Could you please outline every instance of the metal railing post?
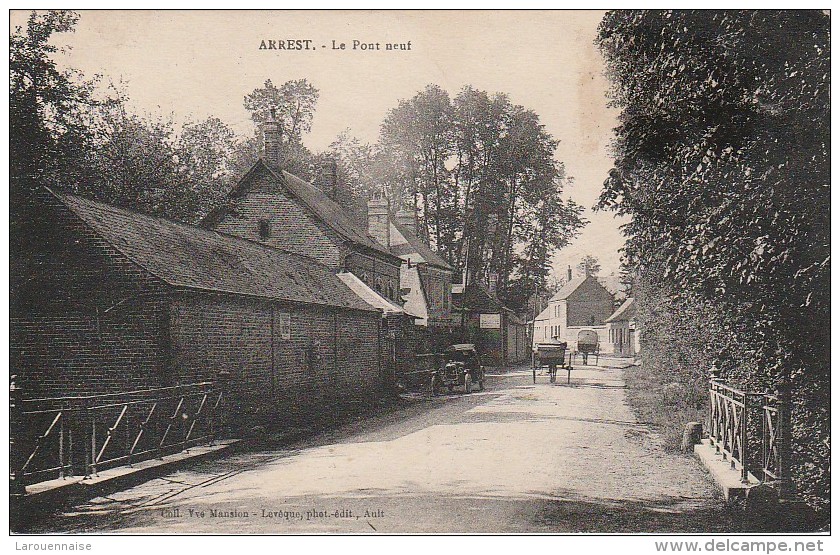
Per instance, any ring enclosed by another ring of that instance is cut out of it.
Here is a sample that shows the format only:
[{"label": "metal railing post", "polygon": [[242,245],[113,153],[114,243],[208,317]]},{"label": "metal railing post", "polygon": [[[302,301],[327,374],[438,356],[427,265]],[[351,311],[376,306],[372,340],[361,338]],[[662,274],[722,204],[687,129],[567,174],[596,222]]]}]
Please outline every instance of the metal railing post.
[{"label": "metal railing post", "polygon": [[21,449],[21,440],[23,420],[22,409],[22,399],[21,390],[17,383],[17,375],[13,373],[10,377],[10,395],[9,399],[10,433],[9,439],[10,441],[10,491],[10,495],[16,496],[25,494],[26,490],[22,478],[21,468],[22,468],[24,455]]},{"label": "metal railing post", "polygon": [[789,498],[792,492],[789,472],[791,452],[791,388],[789,376],[785,375],[777,390],[777,422],[776,439],[778,454],[778,466],[777,470],[780,500],[785,500]]},{"label": "metal railing post", "polygon": [[740,444],[739,454],[741,461],[741,484],[749,484],[748,473],[748,453],[747,444],[748,440],[749,404],[750,395],[745,392],[743,398],[743,411],[740,426]]},{"label": "metal railing post", "polygon": [[[84,432],[83,433],[82,441],[84,446],[85,464],[83,480],[91,478],[92,473],[92,450],[95,448],[93,440],[89,441]],[[91,420],[89,410],[87,405],[87,401],[83,401],[81,412],[82,416],[81,423],[81,427],[82,431],[90,429],[89,425]]]}]

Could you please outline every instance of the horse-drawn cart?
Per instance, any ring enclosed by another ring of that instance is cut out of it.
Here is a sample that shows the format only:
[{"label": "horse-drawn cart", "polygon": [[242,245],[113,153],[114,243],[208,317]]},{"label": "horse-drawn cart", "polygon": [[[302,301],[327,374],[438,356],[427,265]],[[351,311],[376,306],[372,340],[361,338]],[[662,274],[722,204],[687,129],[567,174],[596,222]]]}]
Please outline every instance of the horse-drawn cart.
[{"label": "horse-drawn cart", "polygon": [[577,344],[577,351],[582,355],[583,361],[583,365],[588,365],[588,361],[589,355],[594,355],[596,359],[595,363],[597,366],[600,352],[599,338],[597,332],[593,330],[582,330],[578,333]]},{"label": "horse-drawn cart", "polygon": [[538,369],[546,369],[548,374],[550,383],[555,383],[557,370],[559,368],[567,370],[567,383],[570,383],[570,376],[572,368],[571,363],[571,353],[569,353],[569,359],[566,363],[567,353],[567,343],[563,342],[548,342],[537,344],[534,348],[532,353],[533,369],[533,382],[536,383]]}]

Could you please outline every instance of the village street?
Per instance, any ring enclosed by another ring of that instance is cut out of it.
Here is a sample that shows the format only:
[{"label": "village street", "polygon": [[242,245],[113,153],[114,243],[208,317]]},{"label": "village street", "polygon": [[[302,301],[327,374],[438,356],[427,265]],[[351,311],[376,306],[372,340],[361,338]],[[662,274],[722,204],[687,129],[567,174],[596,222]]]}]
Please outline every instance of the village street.
[{"label": "village street", "polygon": [[73,507],[28,531],[167,533],[252,533],[545,532],[734,531],[711,480],[691,457],[663,452],[653,431],[635,420],[625,401],[621,362],[602,359],[600,367],[577,367],[568,386],[562,373],[554,385],[541,375],[533,385],[529,367],[489,375],[487,390],[466,395],[458,393],[416,400],[400,410],[362,420],[276,450],[242,453],[182,470],[118,493]]}]

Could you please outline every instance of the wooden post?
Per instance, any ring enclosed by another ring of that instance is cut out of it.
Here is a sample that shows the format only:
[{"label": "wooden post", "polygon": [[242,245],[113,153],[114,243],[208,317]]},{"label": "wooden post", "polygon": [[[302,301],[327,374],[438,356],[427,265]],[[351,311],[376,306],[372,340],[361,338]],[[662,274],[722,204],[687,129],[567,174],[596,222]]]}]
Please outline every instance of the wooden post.
[{"label": "wooden post", "polygon": [[62,417],[60,421],[59,434],[59,478],[64,479],[65,477],[65,450],[64,445],[65,427],[65,423],[66,411],[62,409]]},{"label": "wooden post", "polygon": [[91,449],[90,466],[90,473],[93,475],[97,474],[96,459],[97,455],[96,434],[96,425],[95,418],[90,418],[91,432],[91,441],[90,445]]}]

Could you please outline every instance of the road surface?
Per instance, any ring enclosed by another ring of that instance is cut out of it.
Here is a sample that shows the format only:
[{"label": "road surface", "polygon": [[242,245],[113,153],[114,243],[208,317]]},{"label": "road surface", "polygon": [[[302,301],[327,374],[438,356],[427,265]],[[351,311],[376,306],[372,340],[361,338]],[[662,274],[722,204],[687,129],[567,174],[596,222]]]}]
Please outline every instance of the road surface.
[{"label": "road surface", "polygon": [[554,385],[541,375],[535,385],[527,367],[489,376],[487,390],[466,395],[457,392],[432,398],[417,398],[399,410],[358,421],[279,449],[242,453],[196,465],[115,494],[82,503],[31,527],[30,532],[230,533],[342,533],[457,532],[481,533],[628,532],[715,532],[735,530],[710,479],[692,457],[663,452],[657,435],[647,426],[636,421],[626,402],[622,370],[602,359],[602,366],[575,369],[569,386],[563,374]]}]

